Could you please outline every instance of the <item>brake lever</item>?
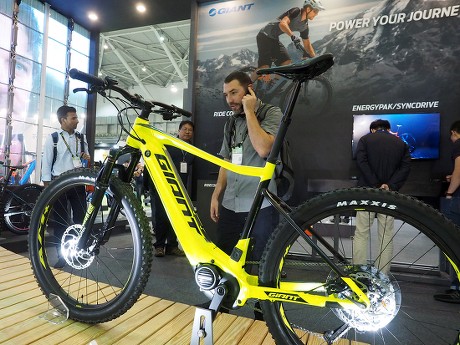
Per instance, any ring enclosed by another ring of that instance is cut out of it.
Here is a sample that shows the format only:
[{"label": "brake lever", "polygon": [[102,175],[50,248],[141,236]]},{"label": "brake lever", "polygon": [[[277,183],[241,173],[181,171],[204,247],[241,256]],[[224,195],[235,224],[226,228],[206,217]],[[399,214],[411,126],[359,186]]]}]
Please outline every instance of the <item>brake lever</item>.
[{"label": "brake lever", "polygon": [[163,108],[161,109],[155,110],[152,112],[162,115],[163,120],[171,120],[177,117],[172,110],[163,109]]}]

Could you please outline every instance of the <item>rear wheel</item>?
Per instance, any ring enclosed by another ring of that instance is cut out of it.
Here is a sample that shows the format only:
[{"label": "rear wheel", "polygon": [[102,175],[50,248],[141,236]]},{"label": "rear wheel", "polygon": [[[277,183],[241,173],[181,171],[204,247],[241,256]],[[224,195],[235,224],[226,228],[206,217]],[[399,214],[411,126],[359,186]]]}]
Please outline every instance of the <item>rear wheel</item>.
[{"label": "rear wheel", "polygon": [[[456,267],[460,267],[460,232],[457,227],[432,208],[412,198],[395,193],[378,190],[356,188],[328,193],[310,200],[295,210],[291,216],[308,235],[312,228],[333,250],[326,250],[326,245],[313,235],[313,239],[341,269],[357,283],[370,299],[372,305],[367,310],[359,311],[340,308],[337,304],[324,307],[316,307],[303,304],[261,301],[264,317],[275,340],[280,344],[304,344],[317,337],[315,344],[328,344],[339,337],[370,344],[452,344],[458,335],[460,324],[457,305],[438,302],[433,299],[433,295],[448,287],[453,275],[452,266],[448,263],[447,256]],[[261,285],[276,287],[289,282],[321,283],[311,293],[323,296],[332,295],[345,299],[355,297],[306,240],[284,220],[275,231],[268,243],[262,259],[259,275]],[[359,262],[359,232],[355,231],[357,217],[361,222],[360,227],[370,225],[369,238],[365,243],[364,262]],[[378,235],[378,221],[377,216],[381,222],[381,236]],[[335,250],[339,255],[334,257],[331,252]]]},{"label": "rear wheel", "polygon": [[[318,115],[328,110],[331,104],[333,92],[333,89],[331,84],[327,78],[323,76],[319,76],[306,82],[302,83],[296,104],[294,110],[302,108],[302,111],[310,115]],[[291,92],[286,92],[281,104],[281,109],[284,110],[288,103]]]},{"label": "rear wheel", "polygon": [[131,307],[142,293],[149,276],[152,257],[152,240],[148,220],[130,185],[113,178],[101,204],[95,211],[97,215],[91,234],[92,243],[86,250],[76,247],[82,231],[81,223],[92,197],[96,173],[86,168],[67,173],[51,183],[44,191],[38,200],[32,216],[29,237],[29,252],[33,270],[38,283],[45,295],[49,298],[51,293],[60,297],[69,310],[69,318],[83,322],[94,323],[106,322],[121,315]]},{"label": "rear wheel", "polygon": [[11,191],[7,200],[4,206],[4,221],[9,230],[14,233],[19,235],[28,233],[29,229],[30,218],[37,199],[42,191],[44,187],[34,184],[20,186]]}]

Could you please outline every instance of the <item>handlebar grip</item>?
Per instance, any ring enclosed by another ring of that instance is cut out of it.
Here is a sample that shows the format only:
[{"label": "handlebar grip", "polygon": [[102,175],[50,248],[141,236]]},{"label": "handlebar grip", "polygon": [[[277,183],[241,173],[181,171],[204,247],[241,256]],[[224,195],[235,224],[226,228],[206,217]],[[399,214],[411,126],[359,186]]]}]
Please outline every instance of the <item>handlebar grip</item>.
[{"label": "handlebar grip", "polygon": [[74,90],[73,88],[73,93],[82,92],[84,91],[85,92],[89,91],[85,88],[75,88]]},{"label": "handlebar grip", "polygon": [[169,105],[161,102],[153,101],[152,104],[154,104],[154,105],[172,112],[178,114],[180,114],[187,117],[191,117],[192,115],[192,113],[188,111],[173,105]]},{"label": "handlebar grip", "polygon": [[74,79],[76,79],[87,83],[94,86],[102,86],[106,85],[104,80],[84,72],[78,70],[74,68],[72,68],[69,72],[69,76]]}]

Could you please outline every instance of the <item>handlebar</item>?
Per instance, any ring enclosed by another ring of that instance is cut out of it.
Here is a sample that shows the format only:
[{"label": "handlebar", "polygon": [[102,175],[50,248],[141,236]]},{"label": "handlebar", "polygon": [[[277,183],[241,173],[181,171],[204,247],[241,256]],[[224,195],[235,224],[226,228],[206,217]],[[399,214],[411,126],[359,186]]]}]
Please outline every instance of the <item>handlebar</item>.
[{"label": "handlebar", "polygon": [[187,117],[191,117],[192,113],[178,107],[160,102],[143,100],[141,96],[136,94],[132,95],[127,91],[117,86],[118,82],[111,78],[107,77],[103,79],[78,70],[74,68],[69,71],[69,75],[71,78],[79,80],[91,85],[90,89],[100,93],[106,90],[112,90],[118,93],[135,106],[142,108],[143,112],[141,113],[141,117],[145,110],[147,117],[155,106],[165,109],[168,116],[164,119],[172,119],[174,114],[179,114]]},{"label": "handlebar", "polygon": [[74,79],[77,79],[93,86],[96,86],[105,87],[107,82],[102,79],[86,73],[85,73],[74,68],[69,71],[69,76]]},{"label": "handlebar", "polygon": [[295,46],[297,50],[299,50],[302,54],[303,52],[303,57],[307,58],[311,58],[311,56],[304,47],[302,43],[294,43]]}]

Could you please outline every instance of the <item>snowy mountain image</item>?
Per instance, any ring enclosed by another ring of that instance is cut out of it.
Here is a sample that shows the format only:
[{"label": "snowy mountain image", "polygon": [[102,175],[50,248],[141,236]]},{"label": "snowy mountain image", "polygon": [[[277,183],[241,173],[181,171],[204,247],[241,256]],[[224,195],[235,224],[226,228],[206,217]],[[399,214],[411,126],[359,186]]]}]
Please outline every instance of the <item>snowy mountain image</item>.
[{"label": "snowy mountain image", "polygon": [[[459,83],[458,59],[460,52],[458,29],[459,22],[458,11],[456,16],[440,18],[429,18],[436,16],[435,7],[439,14],[454,14],[453,9],[459,3],[451,0],[443,1],[384,1],[379,5],[357,15],[354,20],[369,20],[369,27],[337,31],[314,43],[315,49],[319,52],[329,52],[335,56],[335,64],[328,76],[335,89],[335,96],[359,98],[373,96],[376,101],[397,98],[433,98],[443,95]],[[399,23],[389,24],[390,19],[398,21],[399,17]]]},{"label": "snowy mountain image", "polygon": [[199,86],[212,87],[216,86],[220,87],[223,81],[228,74],[243,67],[252,66],[257,66],[257,52],[254,52],[246,48],[245,48],[235,53],[230,56],[226,55],[220,55],[219,57],[201,62],[198,62],[197,75],[197,82]]}]

